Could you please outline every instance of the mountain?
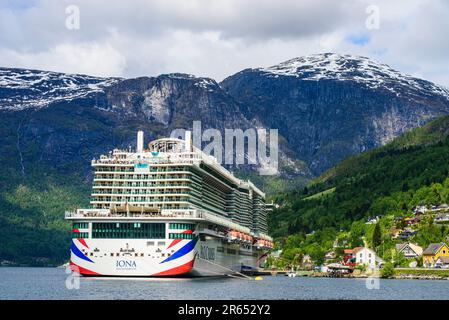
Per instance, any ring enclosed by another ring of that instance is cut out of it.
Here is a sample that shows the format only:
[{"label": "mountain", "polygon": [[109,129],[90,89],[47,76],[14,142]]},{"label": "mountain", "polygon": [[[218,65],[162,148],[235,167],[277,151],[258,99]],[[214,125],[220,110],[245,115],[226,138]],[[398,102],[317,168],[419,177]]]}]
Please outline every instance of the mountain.
[{"label": "mountain", "polygon": [[[200,120],[203,129],[218,128],[223,134],[224,129],[271,128],[280,130],[280,175],[261,177],[257,172],[257,165],[229,166],[238,176],[253,180],[271,195],[292,188],[299,188],[344,158],[382,145],[411,128],[423,125],[439,115],[449,113],[447,90],[435,84],[404,75],[385,66],[362,57],[322,54],[293,59],[274,67],[244,70],[218,83],[213,79],[177,73],[131,79],[95,77],[25,69],[0,68],[0,231],[7,246],[0,246],[0,259],[27,264],[54,264],[65,260],[68,250],[60,243],[68,243],[69,225],[62,220],[64,210],[87,205],[92,174],[89,161],[117,147],[126,148],[135,144],[136,130],[145,130],[145,141],[169,135],[174,128],[192,128],[193,121]],[[280,234],[286,228],[279,226]]]},{"label": "mountain", "polygon": [[400,73],[386,65],[364,57],[331,53],[323,53],[292,59],[269,68],[246,69],[225,79],[220,84],[229,94],[248,108],[247,118],[258,114],[261,120],[266,126],[279,129],[281,135],[285,137],[290,148],[296,152],[297,158],[306,162],[313,173],[318,175],[346,157],[383,145],[412,128],[418,127],[437,117],[449,113],[449,90],[441,86]]},{"label": "mountain", "polygon": [[[173,74],[132,79],[108,79],[31,70],[1,69],[0,83],[7,84],[0,89],[0,162],[0,229],[8,246],[0,247],[0,258],[26,264],[39,264],[59,263],[67,257],[68,249],[60,243],[68,243],[69,225],[63,221],[64,210],[88,205],[92,173],[90,165],[92,159],[117,147],[125,148],[135,145],[136,130],[145,130],[145,141],[169,135],[174,128],[191,128],[193,121],[201,120],[202,129],[215,128],[223,132],[225,128],[244,129],[263,126],[257,118],[247,119],[241,110],[245,108],[222,90],[214,80],[183,74]],[[282,179],[277,176],[258,181],[275,188],[284,188],[287,180],[300,184],[312,177],[305,164],[289,156],[290,151],[281,138],[280,165]],[[246,176],[256,176],[257,166],[242,166],[232,169]]]},{"label": "mountain", "polygon": [[[115,147],[125,147],[135,144],[135,132],[139,129],[144,129],[147,135],[147,140],[169,135],[174,128],[191,128],[193,121],[201,121],[202,129],[215,128],[223,132],[225,128],[237,128],[242,129],[263,127],[257,117],[247,119],[242,111],[245,107],[235,102],[233,98],[226,94],[214,80],[183,74],[173,74],[132,79],[101,78],[28,70],[0,69],[0,84],[6,84],[0,90],[0,102],[1,122],[5,126],[2,146],[12,166],[20,169],[25,175],[28,166],[34,166],[38,160],[40,165],[47,165],[55,169],[60,168],[64,170],[69,166],[81,171],[89,178],[90,159]],[[289,158],[288,146],[282,145],[281,150],[281,160],[293,165],[288,171],[298,175],[311,176],[304,164]]]},{"label": "mountain", "polygon": [[0,110],[20,111],[29,108],[38,108],[48,106],[59,101],[69,101],[78,98],[84,97],[96,92],[100,92],[105,88],[119,82],[120,78],[102,78],[83,75],[72,75],[45,71],[7,68],[0,68]]}]

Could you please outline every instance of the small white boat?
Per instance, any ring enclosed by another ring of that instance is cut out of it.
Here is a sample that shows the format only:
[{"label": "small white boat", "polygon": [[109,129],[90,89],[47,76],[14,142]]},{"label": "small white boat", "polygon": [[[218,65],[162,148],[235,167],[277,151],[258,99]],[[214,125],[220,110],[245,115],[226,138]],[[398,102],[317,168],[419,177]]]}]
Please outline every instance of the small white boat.
[{"label": "small white boat", "polygon": [[285,274],[285,275],[289,277],[296,277],[297,276],[296,272],[292,271],[290,271]]}]

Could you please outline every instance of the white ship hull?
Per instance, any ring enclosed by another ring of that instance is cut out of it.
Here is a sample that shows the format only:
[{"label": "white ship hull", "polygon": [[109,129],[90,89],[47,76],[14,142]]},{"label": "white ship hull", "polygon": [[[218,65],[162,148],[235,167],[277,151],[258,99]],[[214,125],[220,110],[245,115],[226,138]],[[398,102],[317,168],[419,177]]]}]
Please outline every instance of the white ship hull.
[{"label": "white ship hull", "polygon": [[66,219],[73,221],[71,252],[71,265],[73,270],[83,275],[98,276],[160,277],[169,276],[218,276],[257,269],[262,262],[265,251],[273,247],[272,239],[266,234],[267,230],[265,194],[249,181],[240,180],[219,164],[215,158],[192,146],[190,134],[187,130],[185,141],[174,138],[158,139],[148,144],[148,149],[143,149],[143,132],[138,133],[136,152],[116,149],[91,161],[95,170],[89,208],[66,212]]},{"label": "white ship hull", "polygon": [[151,248],[147,246],[148,240],[138,239],[96,239],[84,240],[72,239],[71,264],[72,270],[86,276],[150,277],[185,276],[197,277],[202,276],[220,276],[232,274],[239,272],[250,272],[257,269],[264,259],[264,252],[249,244],[228,243],[220,239],[209,239],[204,241],[190,240],[179,240],[173,245],[173,240],[164,241],[154,240],[165,245]]}]

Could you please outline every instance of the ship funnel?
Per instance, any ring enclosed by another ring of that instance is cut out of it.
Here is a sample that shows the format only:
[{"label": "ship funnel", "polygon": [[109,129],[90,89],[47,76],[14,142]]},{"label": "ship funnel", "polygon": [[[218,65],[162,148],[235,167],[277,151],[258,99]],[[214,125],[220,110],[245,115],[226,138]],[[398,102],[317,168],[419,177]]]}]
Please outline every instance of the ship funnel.
[{"label": "ship funnel", "polygon": [[192,151],[191,144],[192,143],[191,140],[191,131],[185,131],[185,150],[186,152],[190,152]]},{"label": "ship funnel", "polygon": [[141,153],[143,152],[144,140],[144,132],[140,130],[139,130],[137,134],[137,153]]}]

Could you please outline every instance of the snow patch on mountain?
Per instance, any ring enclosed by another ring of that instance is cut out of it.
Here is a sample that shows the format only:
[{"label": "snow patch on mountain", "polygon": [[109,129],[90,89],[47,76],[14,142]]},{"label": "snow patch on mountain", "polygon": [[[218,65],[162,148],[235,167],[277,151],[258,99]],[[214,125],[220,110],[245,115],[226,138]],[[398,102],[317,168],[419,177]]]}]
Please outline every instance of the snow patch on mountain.
[{"label": "snow patch on mountain", "polygon": [[314,54],[289,60],[274,66],[255,69],[272,77],[287,76],[295,77],[311,81],[330,80],[353,81],[364,84],[368,87],[374,89],[383,88],[392,92],[398,95],[406,92],[413,95],[413,91],[426,92],[440,95],[449,100],[449,89],[431,82],[413,77],[402,73],[393,69],[387,65],[362,56],[350,55],[345,55],[333,53],[324,53],[322,54]]},{"label": "snow patch on mountain", "polygon": [[22,110],[28,108],[38,108],[47,106],[52,103],[63,100],[67,101],[72,99],[84,97],[92,93],[103,91],[103,89],[120,81],[118,78],[104,78],[82,75],[68,74],[44,71],[21,69],[0,68],[0,110]]}]

